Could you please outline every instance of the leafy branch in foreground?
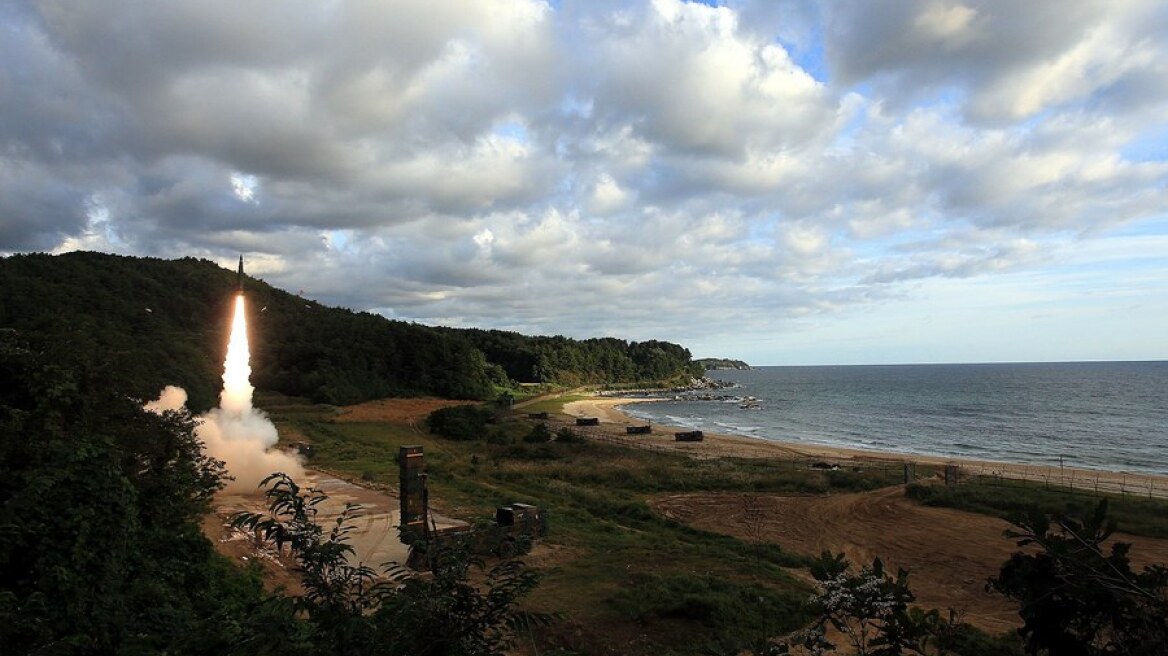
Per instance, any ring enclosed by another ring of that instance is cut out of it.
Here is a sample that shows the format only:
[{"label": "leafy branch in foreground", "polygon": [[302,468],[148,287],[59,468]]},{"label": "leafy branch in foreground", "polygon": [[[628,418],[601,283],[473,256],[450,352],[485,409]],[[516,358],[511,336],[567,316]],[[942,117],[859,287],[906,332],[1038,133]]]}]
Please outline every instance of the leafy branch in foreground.
[{"label": "leafy branch in foreground", "polygon": [[516,603],[537,586],[540,577],[518,560],[507,560],[487,571],[481,586],[471,582],[471,569],[486,570],[483,561],[473,558],[461,544],[430,543],[427,554],[433,570],[422,575],[395,563],[384,564],[381,576],[364,564],[351,564],[355,552],[349,541],[353,521],[360,516],[360,506],[348,503],[327,532],[316,519],[328,496],[319,490],[302,488],[284,473],[275,473],[264,480],[269,514],[241,513],[234,516],[233,525],[253,532],[259,539],[274,544],[281,553],[286,548],[296,560],[306,594],[297,602],[314,634],[313,645],[327,645],[327,653],[359,656],[363,654],[489,656],[503,653],[513,645],[519,631],[548,622],[549,616],[525,612]]},{"label": "leafy branch in foreground", "polygon": [[1041,551],[1016,552],[1001,568],[999,576],[990,580],[988,587],[1020,602],[1024,626],[1019,630],[1029,652],[1089,656],[1100,654],[1161,654],[1168,643],[1168,567],[1154,564],[1139,572],[1132,571],[1129,555],[1130,544],[1112,543],[1108,554],[1103,545],[1113,533],[1114,523],[1107,519],[1108,501],[1103,498],[1089,518],[1065,517],[1054,522],[1049,515],[1036,511],[1013,521],[1020,531],[1008,530],[1005,536],[1016,539],[1019,547],[1038,547]]},{"label": "leafy branch in foreground", "polygon": [[825,551],[811,569],[812,576],[819,582],[820,591],[810,600],[822,609],[819,619],[809,627],[776,642],[771,642],[756,649],[754,653],[760,656],[800,655],[819,656],[837,651],[828,629],[833,629],[851,644],[846,653],[873,656],[899,656],[903,655],[934,656],[954,655],[961,656],[1008,656],[1020,654],[1018,646],[1011,638],[994,638],[957,619],[957,614],[951,610],[945,620],[937,610],[926,611],[910,605],[915,598],[908,585],[908,572],[899,568],[895,576],[887,574],[880,558],[854,574],[843,554],[834,555]]},{"label": "leafy branch in foreground", "polygon": [[828,625],[846,637],[856,654],[878,656],[937,653],[930,650],[930,640],[939,635],[946,626],[935,609],[927,612],[908,606],[915,598],[908,585],[908,571],[899,568],[895,577],[886,574],[883,562],[878,558],[857,573],[850,573],[850,565],[843,554],[834,555],[825,551],[810,570],[820,586],[820,591],[812,600],[823,609],[819,620],[791,641],[771,647],[770,654],[820,654],[835,650],[836,646],[825,637]]}]

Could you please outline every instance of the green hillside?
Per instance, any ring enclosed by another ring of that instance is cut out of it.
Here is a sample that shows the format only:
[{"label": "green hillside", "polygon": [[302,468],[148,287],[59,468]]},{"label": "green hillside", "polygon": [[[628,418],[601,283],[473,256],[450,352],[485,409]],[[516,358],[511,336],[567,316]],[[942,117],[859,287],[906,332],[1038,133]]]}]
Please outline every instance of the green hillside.
[{"label": "green hillside", "polygon": [[[534,382],[566,385],[675,379],[699,373],[685,348],[665,342],[628,342],[618,339],[574,340],[563,337],[534,337],[492,331],[433,328],[317,304],[253,279],[246,279],[254,383],[257,387],[322,402],[344,404],[385,397],[426,395],[476,399],[492,398],[506,386]],[[152,397],[166,384],[180,385],[189,391],[191,409],[202,410],[216,403],[236,274],[206,260],[139,258],[80,252],[56,256],[40,254],[16,255],[0,259],[0,327],[16,330],[27,342],[44,351],[85,351],[105,367],[117,387],[141,398]]]}]

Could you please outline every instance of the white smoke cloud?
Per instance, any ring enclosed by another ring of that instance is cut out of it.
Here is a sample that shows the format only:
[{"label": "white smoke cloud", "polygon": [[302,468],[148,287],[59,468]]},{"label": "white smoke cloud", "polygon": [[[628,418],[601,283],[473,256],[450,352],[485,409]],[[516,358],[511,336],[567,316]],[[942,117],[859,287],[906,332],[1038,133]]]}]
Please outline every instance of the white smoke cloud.
[{"label": "white smoke cloud", "polygon": [[232,413],[218,407],[201,416],[197,434],[204,443],[207,453],[225,462],[229,473],[235,479],[227,483],[226,491],[243,492],[255,491],[264,478],[274,472],[283,472],[295,478],[303,478],[304,471],[297,456],[278,450],[269,449],[279,440],[276,428],[262,411],[250,409],[245,413]]},{"label": "white smoke cloud", "polygon": [[167,385],[162,391],[159,398],[144,405],[145,410],[159,414],[169,411],[177,411],[184,408],[188,397],[187,393],[183,388],[171,385]]},{"label": "white smoke cloud", "polygon": [[[196,418],[196,435],[203,443],[206,454],[224,462],[231,480],[226,481],[225,491],[243,493],[255,491],[263,479],[274,472],[284,472],[295,478],[303,478],[304,471],[300,459],[289,453],[271,449],[278,440],[278,431],[263,411],[249,408],[234,411],[216,407]],[[145,410],[158,413],[184,409],[188,394],[180,387],[166,386],[158,399],[145,404]]]}]

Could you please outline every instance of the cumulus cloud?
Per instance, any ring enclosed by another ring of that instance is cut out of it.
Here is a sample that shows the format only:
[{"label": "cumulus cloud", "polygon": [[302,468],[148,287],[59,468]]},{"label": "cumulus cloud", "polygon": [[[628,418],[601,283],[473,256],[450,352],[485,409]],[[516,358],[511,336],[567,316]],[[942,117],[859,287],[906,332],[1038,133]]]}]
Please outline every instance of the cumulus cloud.
[{"label": "cumulus cloud", "polygon": [[1158,225],[1168,198],[1168,167],[1161,142],[1168,101],[1168,10],[1156,0],[1000,3],[983,0],[755,1],[729,2],[529,0],[251,3],[121,0],[93,3],[29,0],[0,6],[0,57],[0,252],[85,248],[168,257],[194,255],[230,262],[243,250],[268,281],[321,300],[408,320],[587,336],[700,340],[727,328],[766,334],[793,317],[826,316],[911,295],[917,282],[999,276],[1050,264],[1034,253],[1061,252],[1118,231]]},{"label": "cumulus cloud", "polygon": [[[1100,0],[1072,3],[1044,0],[1022,3],[1001,3],[988,0],[913,0],[881,0],[861,3],[834,2],[828,32],[828,52],[842,82],[874,81],[899,102],[948,93],[964,96],[964,114],[975,121],[1004,122],[1035,116],[1046,110],[1080,104],[1109,103],[1108,111],[1126,111],[1128,103],[1114,102],[1107,90],[1128,80],[1147,80],[1152,72],[1163,72],[1164,41],[1156,36],[1168,19],[1163,4],[1152,0],[1132,0],[1117,4]],[[1146,88],[1140,103],[1162,104],[1167,97],[1163,83]]]}]

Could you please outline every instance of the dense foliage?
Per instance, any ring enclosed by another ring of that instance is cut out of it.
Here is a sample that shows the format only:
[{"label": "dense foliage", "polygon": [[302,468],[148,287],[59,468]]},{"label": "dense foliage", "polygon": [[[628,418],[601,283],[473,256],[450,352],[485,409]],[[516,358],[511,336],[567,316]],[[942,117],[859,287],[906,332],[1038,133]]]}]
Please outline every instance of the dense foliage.
[{"label": "dense foliage", "polygon": [[272,654],[309,656],[343,654],[417,654],[483,656],[502,653],[526,622],[547,619],[522,613],[514,603],[536,585],[537,577],[517,562],[504,563],[488,572],[482,586],[471,581],[474,560],[461,553],[436,554],[434,577],[420,579],[397,567],[382,579],[367,567],[349,565],[347,539],[357,508],[326,528],[316,523],[315,510],[324,496],[277,475],[269,492],[272,514],[250,524],[297,556],[305,595],[293,598],[264,592],[258,569],[242,570],[215,553],[200,524],[220,483],[223,464],[204,456],[189,413],[153,414],[111,384],[104,372],[87,359],[58,360],[33,352],[10,331],[0,332],[0,549],[0,654]]},{"label": "dense foliage", "polygon": [[200,529],[200,519],[219,484],[222,464],[203,456],[188,414],[148,414],[123,393],[115,392],[101,369],[86,361],[56,362],[30,351],[9,332],[0,335],[0,510],[0,641],[5,653],[104,653],[221,652],[263,633],[260,625],[279,626],[268,617],[257,575],[245,575],[217,557]]},{"label": "dense foliage", "polygon": [[360,505],[347,504],[341,516],[326,530],[316,519],[317,508],[328,498],[322,491],[302,488],[286,475],[276,474],[266,480],[269,513],[240,513],[233,523],[253,531],[282,551],[285,546],[296,560],[306,592],[295,604],[309,630],[310,642],[321,653],[340,656],[388,655],[487,656],[502,654],[515,642],[517,631],[550,618],[521,611],[516,603],[538,584],[538,575],[516,560],[506,560],[487,571],[481,588],[469,580],[472,568],[485,569],[482,563],[456,544],[440,547],[434,545],[428,552],[433,571],[423,577],[397,564],[387,564],[381,577],[369,566],[351,564],[348,558],[354,551],[347,538],[361,514]]},{"label": "dense foliage", "polygon": [[690,351],[678,345],[662,341],[631,342],[614,338],[575,340],[560,336],[547,337],[543,336],[531,337],[512,332],[469,329],[456,332],[468,338],[491,362],[501,367],[509,379],[529,383],[555,383],[572,386],[584,384],[654,382],[680,378],[701,377],[703,369],[692,362]]},{"label": "dense foliage", "polygon": [[889,575],[878,557],[855,573],[844,555],[825,551],[809,569],[820,587],[813,600],[821,610],[819,618],[808,627],[782,640],[771,642],[754,652],[763,656],[799,655],[816,656],[837,652],[836,641],[845,640],[851,653],[861,656],[1011,656],[1022,653],[1016,641],[1005,637],[995,639],[958,620],[952,611],[946,621],[936,609],[926,611],[911,605],[915,597],[908,584],[909,572],[899,567],[895,576]]},{"label": "dense foliage", "polygon": [[[346,404],[382,397],[431,395],[449,398],[494,399],[498,389],[519,382],[598,383],[672,379],[698,373],[686,349],[666,342],[627,342],[617,339],[574,340],[563,337],[532,337],[494,331],[443,329],[390,320],[375,314],[326,307],[249,278],[245,283],[251,331],[253,382],[260,388],[327,403]],[[60,344],[95,353],[104,368],[136,396],[146,397],[173,383],[189,392],[191,407],[198,412],[215,404],[236,275],[206,260],[165,260],[80,252],[56,256],[36,254],[0,258],[0,327],[14,328],[40,349]]]},{"label": "dense foliage", "polygon": [[486,408],[472,405],[460,405],[435,410],[427,417],[427,425],[430,432],[452,440],[465,441],[471,441],[483,438],[486,434],[488,425],[494,418],[492,411]]},{"label": "dense foliage", "polygon": [[1115,527],[1107,518],[1108,503],[1105,498],[1088,517],[1063,516],[1056,519],[1037,511],[1015,520],[1019,530],[1007,533],[1028,550],[1015,553],[991,582],[993,589],[1019,601],[1024,625],[1021,631],[1029,654],[1057,654],[1071,656],[1101,656],[1105,654],[1163,654],[1168,642],[1168,567],[1155,564],[1137,572],[1131,568],[1128,543],[1114,543],[1104,547]]}]

